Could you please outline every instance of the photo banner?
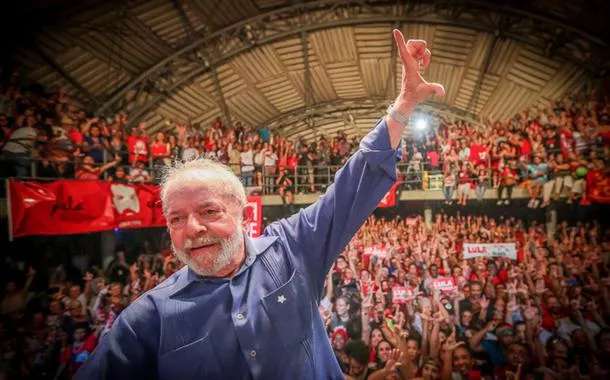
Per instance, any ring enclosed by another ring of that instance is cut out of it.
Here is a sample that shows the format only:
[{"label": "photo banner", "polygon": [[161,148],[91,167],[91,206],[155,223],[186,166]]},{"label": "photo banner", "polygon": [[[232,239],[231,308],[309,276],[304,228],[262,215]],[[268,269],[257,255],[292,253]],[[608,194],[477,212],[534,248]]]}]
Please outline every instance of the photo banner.
[{"label": "photo banner", "polygon": [[[11,179],[8,183],[8,202],[11,238],[33,235],[61,235],[87,233],[107,230],[156,227],[165,227],[166,223],[163,214],[159,187],[154,185],[140,184],[122,184],[100,181],[88,181],[60,180],[51,182],[20,181]],[[249,233],[252,237],[260,235],[262,227],[262,216],[261,197],[248,197],[248,207],[251,211]]]},{"label": "photo banner", "polygon": [[513,260],[517,260],[517,251],[515,243],[464,243],[463,248],[463,259],[470,259],[480,257],[505,257]]}]

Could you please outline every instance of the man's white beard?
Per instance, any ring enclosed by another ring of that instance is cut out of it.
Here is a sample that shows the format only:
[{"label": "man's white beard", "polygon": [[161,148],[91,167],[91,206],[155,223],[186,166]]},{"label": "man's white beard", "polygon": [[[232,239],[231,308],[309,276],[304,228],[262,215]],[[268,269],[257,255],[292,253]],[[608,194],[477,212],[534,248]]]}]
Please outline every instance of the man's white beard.
[{"label": "man's white beard", "polygon": [[[220,241],[221,249],[219,254],[212,260],[212,264],[207,267],[199,263],[190,256],[190,253],[188,253],[183,250],[177,250],[172,243],[172,250],[178,259],[198,274],[202,276],[213,276],[231,263],[242,248],[243,242],[244,240],[243,231],[238,227],[232,237]],[[188,247],[193,246],[192,241],[185,244]],[[207,238],[203,241],[213,241],[214,239]]]}]

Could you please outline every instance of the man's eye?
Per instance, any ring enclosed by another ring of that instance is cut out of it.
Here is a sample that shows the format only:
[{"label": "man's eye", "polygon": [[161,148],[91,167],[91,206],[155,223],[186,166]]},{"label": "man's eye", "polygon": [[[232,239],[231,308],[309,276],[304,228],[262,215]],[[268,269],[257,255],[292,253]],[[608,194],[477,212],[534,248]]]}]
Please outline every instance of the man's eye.
[{"label": "man's eye", "polygon": [[181,223],[184,219],[184,217],[180,216],[175,216],[170,218],[170,224],[175,225]]}]

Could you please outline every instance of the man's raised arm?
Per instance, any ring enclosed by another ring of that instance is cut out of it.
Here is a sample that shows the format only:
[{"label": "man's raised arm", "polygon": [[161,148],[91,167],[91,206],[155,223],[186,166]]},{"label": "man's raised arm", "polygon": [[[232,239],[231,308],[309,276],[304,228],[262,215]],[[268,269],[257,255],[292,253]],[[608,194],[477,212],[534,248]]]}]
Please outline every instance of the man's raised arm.
[{"label": "man's raised arm", "polygon": [[321,294],[324,278],[337,256],[371,213],[396,180],[396,154],[408,117],[416,107],[431,94],[442,96],[444,92],[443,85],[425,82],[419,71],[420,62],[427,68],[431,54],[423,40],[413,40],[405,41],[401,32],[394,29],[394,36],[403,64],[401,90],[392,107],[392,111],[378,123],[375,127],[362,141],[359,149],[337,173],[334,182],[322,196],[313,204],[289,218],[273,224],[266,229],[265,234],[283,236],[305,271],[317,295]]}]

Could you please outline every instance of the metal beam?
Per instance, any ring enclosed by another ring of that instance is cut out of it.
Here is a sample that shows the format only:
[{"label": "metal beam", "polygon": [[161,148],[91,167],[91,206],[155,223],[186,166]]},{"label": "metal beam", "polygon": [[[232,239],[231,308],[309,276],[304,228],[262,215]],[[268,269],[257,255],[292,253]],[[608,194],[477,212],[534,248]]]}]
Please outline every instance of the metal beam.
[{"label": "metal beam", "polygon": [[491,43],[487,51],[483,62],[482,69],[473,89],[473,92],[468,104],[467,111],[474,114],[477,107],[484,78],[488,71],[495,49],[495,47],[499,39],[499,35],[495,34],[492,39]]},{"label": "metal beam", "polygon": [[[436,25],[456,26],[494,34],[494,25],[485,24],[484,18],[470,17],[474,11],[498,13],[500,9],[504,14],[515,15],[537,21],[536,27],[563,28],[593,43],[602,52],[607,44],[602,40],[569,25],[565,22],[533,12],[501,7],[481,1],[467,1],[470,5],[469,14],[443,18],[439,17],[439,9],[451,9],[455,4],[440,0],[430,0],[430,6],[416,14],[396,14],[392,7],[395,3],[391,1],[374,1],[370,3],[376,6],[386,6],[390,8],[388,14],[382,16],[376,12],[368,14],[358,14],[354,17],[333,20],[316,18],[319,23],[314,25],[303,25],[299,28],[287,28],[285,31],[268,27],[267,31],[278,31],[275,35],[263,37],[256,41],[256,46],[286,38],[296,34],[334,27],[377,23],[402,22]],[[337,7],[337,0],[320,0],[287,6],[248,19],[236,24],[224,28],[214,33],[189,43],[133,78],[132,80],[100,107],[97,113],[100,114],[117,102],[127,92],[171,61],[202,46],[225,45],[218,50],[222,53],[215,61],[215,65],[252,48],[251,44],[239,47],[234,43],[233,38],[247,25],[262,25],[266,23],[272,24],[273,20],[289,18],[308,12],[322,12],[327,8]],[[528,33],[507,31],[504,37],[540,48]],[[572,55],[565,49],[561,49],[558,56],[587,69],[587,60]],[[342,4],[346,10],[356,12],[349,6],[357,7],[361,0],[344,0]]]},{"label": "metal beam", "polygon": [[[307,111],[309,111],[312,103],[313,103],[313,89],[311,81],[311,77],[309,61],[309,55],[308,34],[306,30],[301,33],[301,39],[303,59],[304,69],[304,87],[305,109]],[[311,118],[307,117],[306,122],[309,128],[313,129],[314,135],[316,134],[315,121]]]},{"label": "metal beam", "polygon": [[216,89],[223,114],[230,128],[234,127],[233,126],[232,121],[230,114],[229,109],[224,96],[216,68],[217,67],[212,67],[211,69],[214,80],[215,88]]},{"label": "metal beam", "polygon": [[[370,114],[378,113],[380,116],[384,114],[386,108],[394,100],[391,98],[379,98],[344,99],[340,99],[312,104],[309,108],[301,107],[295,109],[267,120],[263,123],[270,128],[293,125],[303,120],[304,115],[318,120],[330,117],[334,117],[333,114],[338,113],[337,118],[341,117],[340,114],[353,111],[364,110]],[[426,101],[417,108],[413,113],[422,112],[429,113],[435,115],[462,120],[480,128],[484,128],[484,126],[470,114],[458,108],[442,103],[431,101]],[[297,130],[285,135],[290,135],[301,132],[301,130]]]},{"label": "metal beam", "polygon": [[97,107],[101,105],[102,103],[97,97],[92,94],[75,78],[63,69],[63,67],[42,49],[39,46],[35,45],[32,48],[34,52],[35,52],[51,67],[61,76],[65,79],[83,95],[93,103],[93,106]]},{"label": "metal beam", "polygon": [[178,13],[180,17],[182,23],[186,31],[188,38],[192,43],[196,38],[196,32],[189,19],[185,11],[181,0],[172,0],[174,7]]}]

